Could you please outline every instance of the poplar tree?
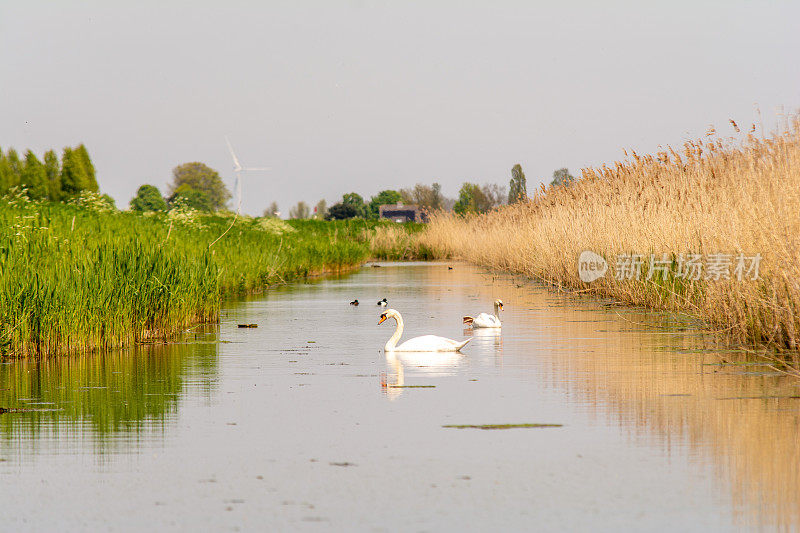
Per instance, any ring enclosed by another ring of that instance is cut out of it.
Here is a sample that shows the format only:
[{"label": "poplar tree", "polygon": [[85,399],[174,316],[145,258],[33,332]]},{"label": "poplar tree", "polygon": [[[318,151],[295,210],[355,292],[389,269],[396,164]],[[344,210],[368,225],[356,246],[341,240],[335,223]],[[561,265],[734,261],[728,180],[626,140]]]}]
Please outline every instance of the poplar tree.
[{"label": "poplar tree", "polygon": [[47,197],[47,178],[44,166],[30,149],[25,152],[25,161],[21,173],[21,186],[28,188],[28,196],[32,199],[43,199]]},{"label": "poplar tree", "polygon": [[62,196],[61,181],[61,174],[60,163],[57,155],[54,150],[49,150],[44,155],[44,167],[46,176],[47,196],[48,200],[53,201],[60,201]]},{"label": "poplar tree", "polygon": [[11,169],[9,164],[1,148],[0,149],[0,195],[5,194],[10,187],[10,183]]},{"label": "poplar tree", "polygon": [[511,171],[511,178],[509,186],[508,204],[525,201],[527,198],[526,183],[526,178],[520,164],[515,164]]},{"label": "poplar tree", "polygon": [[74,151],[74,153],[80,160],[86,174],[86,186],[84,188],[92,192],[99,192],[99,187],[96,178],[95,169],[92,163],[87,150],[84,144],[80,144]]},{"label": "poplar tree", "polygon": [[21,182],[22,163],[17,152],[12,148],[8,150],[6,158],[9,170],[8,184],[8,188],[19,186]]},{"label": "poplar tree", "polygon": [[67,146],[64,150],[62,158],[61,185],[63,193],[62,199],[79,194],[83,190],[88,189],[88,175],[83,165],[82,158],[72,149]]}]

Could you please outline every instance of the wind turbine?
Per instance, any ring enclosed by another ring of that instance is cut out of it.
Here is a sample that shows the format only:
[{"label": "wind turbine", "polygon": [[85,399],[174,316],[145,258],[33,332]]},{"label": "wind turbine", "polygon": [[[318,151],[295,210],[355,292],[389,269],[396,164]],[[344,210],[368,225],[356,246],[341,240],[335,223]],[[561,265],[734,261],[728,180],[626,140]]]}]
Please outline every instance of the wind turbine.
[{"label": "wind turbine", "polygon": [[225,139],[234,163],[233,169],[236,177],[236,183],[235,185],[237,193],[237,213],[239,213],[241,209],[242,196],[241,195],[241,179],[240,174],[241,172],[256,171],[266,171],[271,169],[268,167],[242,167],[227,136],[226,135]]}]

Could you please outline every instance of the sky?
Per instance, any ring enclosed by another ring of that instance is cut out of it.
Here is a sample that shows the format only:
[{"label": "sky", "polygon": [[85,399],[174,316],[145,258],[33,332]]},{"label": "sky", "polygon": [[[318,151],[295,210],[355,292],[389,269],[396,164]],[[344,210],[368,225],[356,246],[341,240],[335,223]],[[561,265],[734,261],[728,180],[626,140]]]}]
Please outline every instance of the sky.
[{"label": "sky", "polygon": [[769,131],[800,107],[800,1],[545,2],[337,1],[314,2],[242,1],[78,1],[0,0],[0,147],[42,152],[85,143],[95,164],[100,188],[124,208],[141,184],[150,183],[166,192],[175,165],[198,160],[219,171],[228,186],[233,188],[233,165],[224,139],[227,134],[244,166],[270,167],[270,171],[243,174],[243,211],[257,216],[274,200],[285,215],[300,199],[312,205],[324,197],[330,206],[344,193],[356,191],[367,199],[379,191],[440,182],[446,195],[455,197],[463,181],[508,184],[512,165],[522,164],[530,190],[564,166],[577,175],[581,168],[620,160],[626,147],[645,154],[701,136],[713,124],[721,134],[733,134],[728,119],[744,124],[760,121]]}]

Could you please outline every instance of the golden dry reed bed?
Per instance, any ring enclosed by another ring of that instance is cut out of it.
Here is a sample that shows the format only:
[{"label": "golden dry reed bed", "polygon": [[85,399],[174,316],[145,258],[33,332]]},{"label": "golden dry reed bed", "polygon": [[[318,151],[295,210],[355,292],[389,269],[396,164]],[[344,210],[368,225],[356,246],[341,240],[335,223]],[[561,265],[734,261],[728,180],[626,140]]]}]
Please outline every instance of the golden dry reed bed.
[{"label": "golden dry reed bed", "polygon": [[[628,304],[683,311],[703,321],[710,329],[727,334],[736,343],[794,352],[786,355],[796,361],[800,334],[800,122],[796,117],[789,130],[759,139],[750,134],[739,140],[717,138],[712,128],[706,141],[687,142],[681,151],[669,150],[641,157],[634,152],[630,158],[607,167],[583,169],[581,178],[566,186],[543,188],[528,200],[481,215],[464,217],[442,214],[434,215],[420,243],[439,255],[459,258],[496,269],[520,273],[546,282],[603,296]],[[577,259],[585,249],[602,255],[608,263],[607,275],[589,284],[580,280]],[[636,254],[643,260],[639,278],[616,279],[618,273],[630,273],[628,260]],[[751,258],[760,253],[758,280],[750,269],[757,260],[743,260],[742,280],[737,279],[738,258]],[[707,278],[710,263],[725,264],[729,277]],[[686,267],[692,255],[707,269],[699,273]],[[667,258],[669,266],[651,270],[650,254],[658,261]]]}]

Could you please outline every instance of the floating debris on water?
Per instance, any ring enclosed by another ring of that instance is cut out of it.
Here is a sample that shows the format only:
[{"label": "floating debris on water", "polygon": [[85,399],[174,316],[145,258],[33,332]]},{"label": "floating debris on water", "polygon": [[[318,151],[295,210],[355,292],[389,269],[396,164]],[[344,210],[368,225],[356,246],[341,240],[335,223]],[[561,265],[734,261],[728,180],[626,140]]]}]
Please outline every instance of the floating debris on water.
[{"label": "floating debris on water", "polygon": [[535,423],[523,423],[521,424],[495,424],[473,425],[443,425],[442,428],[469,429],[494,430],[524,428],[540,428],[559,427],[563,427],[563,424]]},{"label": "floating debris on water", "polygon": [[238,328],[257,328],[258,326],[257,324],[253,323],[251,324],[238,324]]},{"label": "floating debris on water", "polygon": [[333,466],[348,467],[353,466],[357,466],[356,464],[348,462],[330,462],[329,465]]}]

